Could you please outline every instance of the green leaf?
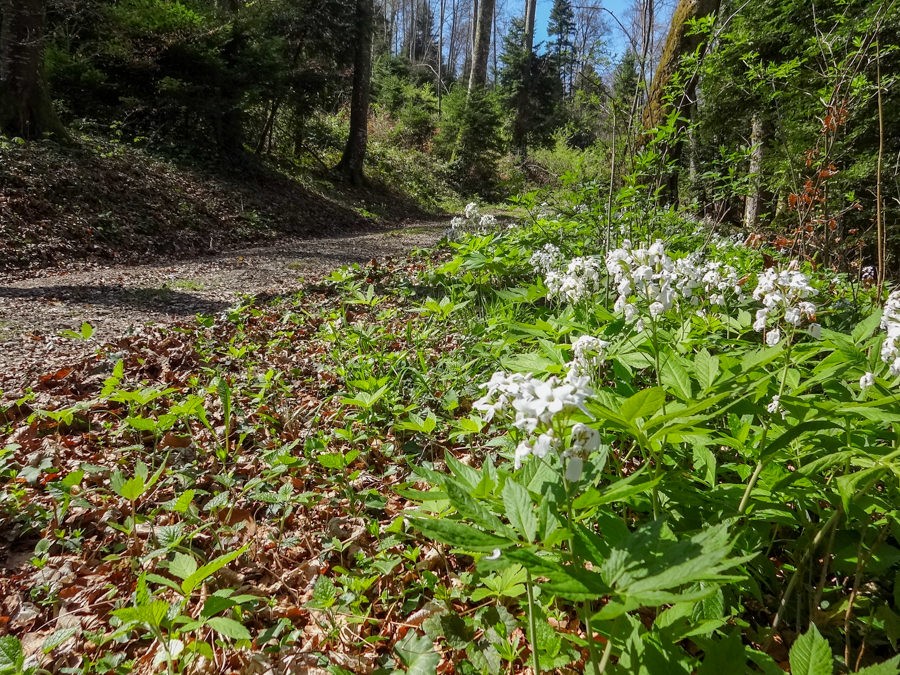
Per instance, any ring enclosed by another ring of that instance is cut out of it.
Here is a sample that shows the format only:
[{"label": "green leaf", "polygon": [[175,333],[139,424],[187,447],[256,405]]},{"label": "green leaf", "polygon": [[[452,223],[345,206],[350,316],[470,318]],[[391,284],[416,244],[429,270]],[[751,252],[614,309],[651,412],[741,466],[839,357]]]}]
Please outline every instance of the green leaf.
[{"label": "green leaf", "polygon": [[475,552],[492,552],[496,549],[504,549],[516,543],[453,520],[443,519],[409,518],[411,524],[427,536],[460,549]]},{"label": "green leaf", "polygon": [[10,636],[5,636],[0,639],[0,675],[17,675],[23,671],[25,657],[21,643],[16,637]]},{"label": "green leaf", "polygon": [[445,482],[446,493],[451,503],[464,518],[468,519],[490,531],[511,535],[507,526],[493,513],[484,506],[454,480],[450,479]]},{"label": "green leaf", "polygon": [[536,535],[538,524],[533,509],[533,502],[527,490],[509,477],[505,483],[502,494],[506,515],[512,524],[528,543],[532,543]]},{"label": "green leaf", "polygon": [[216,616],[207,620],[207,625],[222,636],[236,640],[252,640],[251,635],[247,628],[239,622],[229,618]]},{"label": "green leaf", "polygon": [[789,659],[792,675],[831,675],[833,671],[833,658],[830,646],[825,638],[821,634],[813,623],[807,632],[797,639],[790,650]]},{"label": "green leaf", "polygon": [[710,389],[714,383],[720,371],[719,358],[712,355],[704,348],[694,356],[694,372],[702,391],[704,392]]},{"label": "green leaf", "polygon": [[48,654],[74,636],[81,630],[80,626],[73,626],[73,627],[58,629],[45,639],[42,645],[42,651],[46,654]]},{"label": "green leaf", "polygon": [[879,327],[882,317],[882,311],[876,311],[868,317],[855,326],[851,334],[851,338],[855,344],[859,344],[869,337]]},{"label": "green leaf", "polygon": [[425,636],[421,636],[411,630],[399,641],[395,645],[395,651],[406,668],[407,675],[433,675],[440,661],[439,653],[435,652],[432,640]]},{"label": "green leaf", "polygon": [[660,375],[662,383],[666,385],[672,392],[682,400],[689,401],[692,399],[692,391],[691,380],[687,370],[681,362],[679,357],[674,354],[669,354],[661,367],[661,371]]},{"label": "green leaf", "polygon": [[643,418],[651,415],[661,409],[665,401],[665,394],[664,390],[658,387],[653,387],[639,392],[624,401],[620,407],[619,414],[622,418],[632,421],[639,418]]},{"label": "green leaf", "polygon": [[171,510],[177,513],[186,513],[195,495],[195,490],[191,489],[188,489],[179,496],[176,502],[172,505]]},{"label": "green leaf", "polygon": [[197,571],[198,566],[194,557],[180,552],[176,552],[172,560],[169,564],[169,572],[180,579],[185,580]]},{"label": "green leaf", "polygon": [[247,551],[249,547],[249,543],[239,549],[230,553],[222,555],[201,567],[185,579],[182,584],[182,589],[186,596],[190,595],[200,584],[220,569],[234,560]]},{"label": "green leaf", "polygon": [[642,476],[643,468],[624,479],[620,480],[603,490],[591,489],[579,496],[573,503],[573,509],[580,510],[590,508],[625,500],[635,495],[648,492],[662,480],[661,476],[642,482],[636,482]]},{"label": "green leaf", "polygon": [[857,675],[900,675],[900,654],[884,662],[867,667],[857,671]]},{"label": "green leaf", "polygon": [[125,624],[136,623],[142,623],[154,628],[159,627],[166,616],[170,608],[169,603],[161,600],[157,600],[135,607],[128,607],[115,610],[111,612]]}]

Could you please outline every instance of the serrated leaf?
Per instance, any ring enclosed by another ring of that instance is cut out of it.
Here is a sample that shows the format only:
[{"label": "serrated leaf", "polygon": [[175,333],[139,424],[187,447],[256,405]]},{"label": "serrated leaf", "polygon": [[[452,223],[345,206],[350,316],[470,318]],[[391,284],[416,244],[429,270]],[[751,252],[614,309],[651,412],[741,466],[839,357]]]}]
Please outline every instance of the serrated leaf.
[{"label": "serrated leaf", "polygon": [[194,489],[188,489],[181,494],[171,508],[175,513],[186,513],[196,493]]},{"label": "serrated leaf", "polygon": [[710,389],[714,383],[720,371],[719,358],[712,355],[704,348],[694,356],[694,373],[703,393]]},{"label": "serrated leaf", "polygon": [[55,649],[77,634],[81,630],[80,626],[75,626],[71,627],[58,629],[45,639],[42,645],[42,650],[46,655]]},{"label": "serrated leaf", "polygon": [[210,627],[220,635],[236,640],[251,640],[251,635],[248,629],[242,624],[235,620],[225,617],[216,617],[209,618],[206,623]]},{"label": "serrated leaf", "polygon": [[0,637],[0,675],[17,675],[22,672],[24,664],[24,652],[21,643],[16,637],[10,636]]},{"label": "serrated leaf", "polygon": [[246,545],[235,551],[220,556],[198,569],[184,580],[182,584],[182,589],[186,596],[190,595],[201,583],[211,576],[217,571],[237,558],[249,549],[249,544]]},{"label": "serrated leaf", "polygon": [[536,535],[538,524],[533,509],[533,503],[527,490],[509,477],[505,482],[502,494],[506,516],[515,528],[528,543],[532,543]]},{"label": "serrated leaf", "polygon": [[135,607],[128,607],[114,610],[113,614],[125,623],[143,623],[155,628],[159,626],[169,611],[170,605],[166,602],[161,600],[157,600],[152,602]]},{"label": "serrated leaf", "polygon": [[857,675],[900,675],[900,655],[899,655],[881,663],[866,667],[857,671]]},{"label": "serrated leaf", "polygon": [[831,675],[833,671],[833,658],[830,646],[827,641],[819,632],[813,623],[807,632],[799,637],[794,643],[789,654],[789,659],[792,675]]},{"label": "serrated leaf", "polygon": [[502,550],[510,546],[514,543],[508,539],[496,536],[457,521],[442,519],[410,518],[412,525],[428,536],[439,541],[460,549],[476,552],[493,552],[495,548]]},{"label": "serrated leaf", "polygon": [[673,393],[681,399],[689,402],[693,396],[692,391],[691,380],[687,370],[676,355],[670,354],[666,360],[661,366],[661,371],[660,376],[662,383],[668,387]]}]

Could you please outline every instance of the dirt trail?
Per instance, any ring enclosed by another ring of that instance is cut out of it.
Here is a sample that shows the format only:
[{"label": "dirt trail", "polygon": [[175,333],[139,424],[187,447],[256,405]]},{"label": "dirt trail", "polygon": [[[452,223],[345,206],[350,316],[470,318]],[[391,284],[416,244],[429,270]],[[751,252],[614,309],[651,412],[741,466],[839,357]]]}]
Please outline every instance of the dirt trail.
[{"label": "dirt trail", "polygon": [[[287,239],[271,245],[236,250],[207,258],[131,266],[94,267],[78,271],[0,283],[0,391],[14,392],[41,374],[93,353],[98,344],[138,331],[146,325],[187,320],[197,314],[218,314],[246,296],[289,292],[298,288],[304,280],[312,279],[342,265],[382,257],[403,255],[416,248],[430,246],[438,241],[446,226],[441,223],[427,223],[386,231],[317,239]],[[94,326],[94,336],[87,342],[61,337],[61,330],[78,330],[84,321]]]}]

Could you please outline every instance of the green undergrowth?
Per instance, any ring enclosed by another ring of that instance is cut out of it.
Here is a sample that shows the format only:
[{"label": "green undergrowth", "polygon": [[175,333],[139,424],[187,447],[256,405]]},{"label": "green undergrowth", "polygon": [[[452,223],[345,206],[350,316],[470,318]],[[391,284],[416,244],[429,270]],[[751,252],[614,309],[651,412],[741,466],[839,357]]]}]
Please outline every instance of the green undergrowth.
[{"label": "green undergrowth", "polygon": [[99,348],[95,358],[41,378],[28,394],[2,407],[0,516],[12,573],[0,578],[6,616],[0,628],[0,672],[203,672],[211,667],[243,672],[421,673],[582,672],[633,673],[898,673],[900,628],[897,397],[892,326],[900,317],[864,283],[744,246],[669,214],[633,219],[610,233],[610,258],[604,258],[602,218],[570,203],[567,217],[525,203],[529,217],[511,228],[482,217],[474,206],[454,223],[446,246],[405,260],[344,268],[292,297],[249,303],[193,324],[158,330]]}]

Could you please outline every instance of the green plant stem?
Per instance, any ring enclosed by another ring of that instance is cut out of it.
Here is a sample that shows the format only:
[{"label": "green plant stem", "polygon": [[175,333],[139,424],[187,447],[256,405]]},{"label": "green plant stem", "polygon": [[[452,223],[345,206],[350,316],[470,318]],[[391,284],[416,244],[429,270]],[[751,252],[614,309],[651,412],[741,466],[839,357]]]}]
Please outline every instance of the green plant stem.
[{"label": "green plant stem", "polygon": [[540,671],[539,658],[537,646],[536,624],[533,589],[533,582],[531,574],[526,567],[526,586],[528,609],[528,619],[532,656],[533,668],[535,675],[539,675]]},{"label": "green plant stem", "polygon": [[843,513],[842,508],[837,508],[831,516],[817,533],[797,564],[796,568],[780,600],[777,612],[772,624],[772,632],[763,645],[764,650],[769,646],[770,642],[782,620],[785,608],[797,586],[800,578],[800,571],[821,543],[827,532],[837,525]]},{"label": "green plant stem", "polygon": [[[588,645],[589,658],[593,667],[593,671],[594,675],[600,675],[605,667],[602,661],[598,659],[591,621],[591,608],[586,600],[582,605],[583,618]],[[607,647],[611,644],[608,640]]]},{"label": "green plant stem", "polygon": [[[591,622],[591,610],[586,600],[581,607],[582,621],[584,622],[585,630],[588,646],[589,658],[593,667],[593,671],[595,675],[599,675],[600,671],[595,647]],[[564,479],[564,483],[566,494],[566,511],[568,523],[569,535],[569,556],[573,564],[578,564],[574,552],[574,514],[572,508],[573,494],[572,496],[569,482]]]},{"label": "green plant stem", "polygon": [[[762,457],[758,461],[745,490],[738,508],[738,515],[743,515],[748,504],[751,493],[764,467],[764,462]],[[785,360],[781,376],[778,395],[779,401],[784,392],[786,381],[786,377],[789,370],[792,345],[794,334],[793,329],[787,339],[788,341],[785,353]],[[764,452],[768,432],[770,424],[767,420],[764,426],[760,446],[760,454]]]},{"label": "green plant stem", "polygon": [[612,650],[612,641],[608,637],[601,660],[598,667],[600,674],[604,673],[610,657]]}]

